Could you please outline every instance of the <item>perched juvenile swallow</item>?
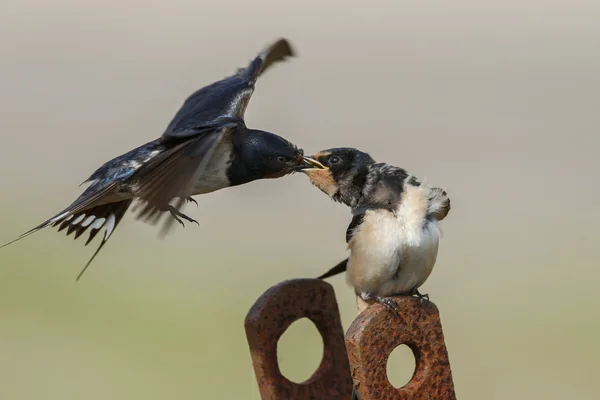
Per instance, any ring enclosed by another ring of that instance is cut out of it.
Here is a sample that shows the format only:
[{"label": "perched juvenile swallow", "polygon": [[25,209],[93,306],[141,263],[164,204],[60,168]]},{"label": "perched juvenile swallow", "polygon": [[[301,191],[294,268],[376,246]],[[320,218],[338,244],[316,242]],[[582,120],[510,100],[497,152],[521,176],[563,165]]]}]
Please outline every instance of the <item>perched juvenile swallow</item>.
[{"label": "perched juvenile swallow", "polygon": [[78,276],[78,280],[107,241],[135,199],[143,205],[137,217],[155,224],[166,211],[173,215],[164,224],[163,235],[175,220],[183,224],[182,219],[198,223],[179,210],[186,201],[195,201],[190,197],[266,178],[278,178],[314,164],[303,156],[303,151],[285,139],[272,133],[247,128],[244,122],[244,114],[258,77],[274,64],[295,55],[288,40],[280,39],[260,53],[246,68],[239,69],[237,73],[203,88],[190,95],[160,137],[109,161],[99,168],[84,182],[91,184],[73,203],[59,213],[0,248],[19,240],[48,226],[59,226],[58,232],[66,229],[67,236],[74,232],[75,240],[86,231],[91,232],[85,246],[104,228],[105,232],[99,247]]},{"label": "perched juvenile swallow", "polygon": [[322,279],[347,271],[346,278],[358,296],[366,302],[377,301],[389,309],[395,310],[395,304],[389,297],[393,295],[416,295],[422,298],[429,296],[420,294],[418,289],[430,275],[436,261],[440,236],[438,222],[444,219],[450,210],[450,200],[444,190],[423,184],[403,169],[385,163],[376,163],[370,155],[353,148],[335,148],[321,151],[311,157],[322,165],[318,168],[304,170],[312,183],[335,201],[343,203],[351,208],[353,218],[346,232],[346,239],[350,253],[349,257],[318,278]]}]

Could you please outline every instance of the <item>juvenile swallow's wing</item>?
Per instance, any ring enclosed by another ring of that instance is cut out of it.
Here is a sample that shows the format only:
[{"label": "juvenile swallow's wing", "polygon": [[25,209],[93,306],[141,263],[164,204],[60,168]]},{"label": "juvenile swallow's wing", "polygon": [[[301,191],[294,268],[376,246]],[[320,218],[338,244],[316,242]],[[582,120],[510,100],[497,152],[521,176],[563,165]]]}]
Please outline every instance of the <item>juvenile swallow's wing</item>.
[{"label": "juvenile swallow's wing", "polygon": [[[172,207],[178,210],[192,193],[194,187],[214,153],[219,144],[223,140],[230,140],[238,126],[234,123],[230,123],[216,129],[204,131],[200,136],[185,140],[154,158],[140,168],[132,178],[131,184],[139,198],[145,203],[137,217],[153,224],[157,223],[162,213]],[[163,228],[163,235],[170,228],[175,219],[169,217]],[[170,203],[177,198],[175,204]]]},{"label": "juvenile swallow's wing", "polygon": [[355,229],[359,227],[362,223],[364,219],[365,215],[364,211],[359,213],[354,215],[347,229],[346,234],[346,242],[348,243],[351,241],[354,234]]},{"label": "juvenile swallow's wing", "polygon": [[[349,243],[352,239],[355,229],[360,226],[364,219],[365,214],[362,211],[361,213],[355,214],[348,227],[346,233],[346,242]],[[325,279],[332,276],[345,272],[347,269],[348,257],[329,270],[325,273],[316,278],[318,279]]]},{"label": "juvenile swallow's wing", "polygon": [[289,42],[285,39],[280,39],[262,51],[246,68],[239,69],[237,73],[200,89],[188,97],[167,127],[161,138],[165,141],[186,138],[203,134],[205,129],[212,129],[228,122],[234,122],[243,124],[245,110],[254,91],[256,81],[261,74],[274,64],[294,55],[294,52]]}]

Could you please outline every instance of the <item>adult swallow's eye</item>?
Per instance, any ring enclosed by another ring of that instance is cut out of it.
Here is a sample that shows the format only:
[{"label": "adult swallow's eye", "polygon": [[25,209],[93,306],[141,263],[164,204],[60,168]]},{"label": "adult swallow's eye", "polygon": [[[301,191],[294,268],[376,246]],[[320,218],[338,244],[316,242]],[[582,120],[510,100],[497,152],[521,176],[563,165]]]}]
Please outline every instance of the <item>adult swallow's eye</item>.
[{"label": "adult swallow's eye", "polygon": [[282,156],[278,156],[277,158],[278,162],[283,163],[287,162],[289,160],[286,157]]},{"label": "adult swallow's eye", "polygon": [[340,159],[338,156],[331,156],[328,161],[329,161],[329,164],[335,164],[339,163]]}]

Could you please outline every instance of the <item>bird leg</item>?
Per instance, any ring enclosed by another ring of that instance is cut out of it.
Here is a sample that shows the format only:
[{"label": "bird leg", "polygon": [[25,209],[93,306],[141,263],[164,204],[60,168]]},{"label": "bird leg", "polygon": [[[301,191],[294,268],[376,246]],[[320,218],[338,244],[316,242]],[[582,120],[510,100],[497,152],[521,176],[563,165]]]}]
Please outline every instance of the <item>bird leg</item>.
[{"label": "bird leg", "polygon": [[390,202],[389,202],[387,207],[385,208],[396,218],[397,218],[396,207]]},{"label": "bird leg", "polygon": [[414,287],[412,295],[417,296],[421,301],[422,302],[425,300],[429,301],[429,295],[427,294],[421,294],[416,287],[415,289]]},{"label": "bird leg", "polygon": [[378,296],[372,293],[366,292],[362,292],[361,291],[360,296],[363,300],[368,301],[370,300],[375,301],[379,303],[389,310],[397,313],[399,311],[398,310],[394,301],[391,297],[388,297]]},{"label": "bird leg", "polygon": [[186,226],[185,225],[181,218],[190,222],[196,223],[198,225],[200,224],[195,220],[188,216],[184,214],[171,205],[170,204],[167,208],[167,212],[168,210],[175,219],[176,220],[184,227]]},{"label": "bird leg", "polygon": [[197,207],[198,205],[198,204],[196,200],[191,197],[187,197],[186,200],[188,202],[193,202]]}]

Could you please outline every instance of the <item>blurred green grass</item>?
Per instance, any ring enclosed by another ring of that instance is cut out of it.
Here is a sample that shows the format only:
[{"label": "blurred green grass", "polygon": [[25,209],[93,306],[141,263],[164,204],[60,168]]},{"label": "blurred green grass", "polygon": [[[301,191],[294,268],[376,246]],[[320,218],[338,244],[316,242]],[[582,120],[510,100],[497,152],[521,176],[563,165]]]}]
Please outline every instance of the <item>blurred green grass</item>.
[{"label": "blurred green grass", "polygon": [[[254,273],[254,279],[231,281],[217,260],[197,260],[204,270],[197,273],[201,290],[196,293],[194,287],[156,279],[153,283],[136,274],[145,274],[144,269],[128,270],[128,265],[152,266],[155,261],[138,251],[147,245],[131,235],[127,240],[128,251],[108,252],[99,258],[81,282],[75,284],[74,276],[88,254],[79,245],[47,232],[18,245],[4,253],[0,270],[0,373],[6,378],[0,388],[0,399],[60,398],[113,399],[145,398],[149,399],[210,397],[216,399],[259,399],[243,328],[245,313],[259,295],[275,282],[267,269]],[[485,392],[488,399],[539,397],[540,393],[547,399],[561,399],[576,391],[579,399],[594,398],[595,384],[591,379],[598,368],[597,353],[588,347],[596,341],[600,326],[595,314],[597,304],[581,304],[580,310],[564,309],[549,313],[535,312],[527,304],[527,298],[514,294],[523,305],[507,312],[503,301],[494,302],[495,306],[459,308],[460,302],[451,302],[451,294],[437,293],[433,298],[440,308],[457,391],[460,397],[475,398]],[[322,354],[322,345],[315,328],[307,321],[301,321],[283,338],[279,350],[282,369],[292,380],[305,380],[318,364]],[[342,278],[335,278],[335,285],[345,328],[353,319],[354,301]],[[402,372],[403,359],[398,359],[389,372],[392,379]],[[157,272],[177,274],[177,263],[158,267],[172,270]],[[109,273],[101,270],[117,260],[121,267]]]}]

